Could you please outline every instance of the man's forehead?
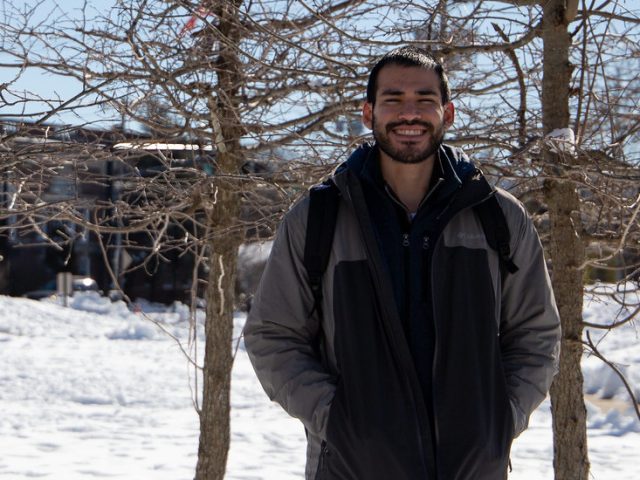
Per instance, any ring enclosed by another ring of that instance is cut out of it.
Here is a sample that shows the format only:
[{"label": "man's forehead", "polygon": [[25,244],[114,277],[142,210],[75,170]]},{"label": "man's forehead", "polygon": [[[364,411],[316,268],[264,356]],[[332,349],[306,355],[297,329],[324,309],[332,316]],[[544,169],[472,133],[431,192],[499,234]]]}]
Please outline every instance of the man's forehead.
[{"label": "man's forehead", "polygon": [[432,69],[415,66],[407,66],[394,64],[390,64],[385,66],[380,70],[377,81],[377,92],[396,90],[434,91],[439,94],[440,92],[440,80],[436,72]]}]

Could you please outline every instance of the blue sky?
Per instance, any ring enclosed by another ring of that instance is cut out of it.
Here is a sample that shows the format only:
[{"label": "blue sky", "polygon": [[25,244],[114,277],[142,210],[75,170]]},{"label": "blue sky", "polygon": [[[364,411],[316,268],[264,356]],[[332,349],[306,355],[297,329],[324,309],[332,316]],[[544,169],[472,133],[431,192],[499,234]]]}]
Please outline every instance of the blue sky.
[{"label": "blue sky", "polygon": [[[3,49],[0,43],[0,73],[0,84],[11,83],[8,89],[3,92],[5,102],[0,103],[0,117],[23,115],[30,119],[35,120],[55,106],[73,97],[83,90],[80,82],[72,78],[54,74],[39,68],[29,68],[21,70],[18,64],[19,60]],[[99,10],[106,11],[114,4],[114,0],[66,0],[62,1],[46,0],[37,2],[31,0],[3,6],[0,17],[4,22],[10,16],[14,25],[19,21],[21,14],[31,11],[29,25],[35,25],[48,19],[56,18],[61,26],[65,19],[75,19],[82,18],[82,8],[86,8],[88,18],[94,16]],[[63,123],[81,124],[87,122],[105,121],[106,116],[94,106],[89,106],[53,117],[51,121]],[[14,103],[19,99],[10,92],[20,95],[36,96],[44,100],[43,102]],[[38,8],[31,8],[36,4]],[[9,65],[15,65],[12,69]]]}]

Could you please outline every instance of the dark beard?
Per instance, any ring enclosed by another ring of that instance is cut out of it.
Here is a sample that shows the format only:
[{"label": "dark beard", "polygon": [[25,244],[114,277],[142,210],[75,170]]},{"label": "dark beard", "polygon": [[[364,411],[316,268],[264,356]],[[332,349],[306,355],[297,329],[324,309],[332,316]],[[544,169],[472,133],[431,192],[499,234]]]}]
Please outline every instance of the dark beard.
[{"label": "dark beard", "polygon": [[[373,135],[379,148],[392,159],[401,163],[410,164],[420,163],[426,160],[437,152],[443,141],[445,130],[444,124],[436,131],[431,123],[418,121],[408,122],[394,122],[387,124],[384,133],[376,128],[375,116],[372,121]],[[411,126],[418,125],[424,127],[431,135],[431,143],[421,151],[411,147],[406,147],[402,149],[396,148],[391,144],[387,134],[394,128],[398,126]]]}]

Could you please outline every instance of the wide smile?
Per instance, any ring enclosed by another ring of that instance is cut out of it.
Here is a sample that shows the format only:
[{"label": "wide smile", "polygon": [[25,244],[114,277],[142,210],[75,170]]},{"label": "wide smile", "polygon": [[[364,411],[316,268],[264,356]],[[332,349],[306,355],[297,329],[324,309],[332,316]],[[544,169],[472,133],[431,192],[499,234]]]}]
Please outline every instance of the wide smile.
[{"label": "wide smile", "polygon": [[426,128],[411,126],[413,127],[396,127],[391,130],[392,134],[398,138],[399,140],[412,141],[420,140],[427,132]]},{"label": "wide smile", "polygon": [[410,136],[416,136],[424,134],[425,130],[421,129],[395,129],[394,132],[399,135]]}]

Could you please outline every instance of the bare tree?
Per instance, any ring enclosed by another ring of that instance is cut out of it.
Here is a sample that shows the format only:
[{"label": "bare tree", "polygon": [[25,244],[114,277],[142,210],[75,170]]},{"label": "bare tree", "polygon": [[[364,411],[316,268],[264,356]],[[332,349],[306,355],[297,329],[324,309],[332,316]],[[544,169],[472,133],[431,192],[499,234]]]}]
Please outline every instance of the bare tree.
[{"label": "bare tree", "polygon": [[[582,356],[582,273],[578,268],[584,260],[584,245],[580,237],[580,198],[577,190],[566,174],[566,170],[573,162],[570,149],[544,148],[544,161],[551,178],[545,182],[545,199],[549,208],[550,226],[550,254],[553,264],[553,285],[562,322],[563,333],[561,347],[560,370],[552,387],[551,394],[554,425],[554,469],[558,479],[571,478],[588,479],[589,466],[586,429],[586,410],[583,398],[583,379],[580,364]],[[544,5],[542,24],[544,47],[542,97],[542,112],[543,134],[548,135],[555,131],[569,128],[570,119],[569,106],[569,93],[571,81],[571,68],[569,60],[571,39],[567,28],[576,15],[577,0],[570,2],[548,2]]]}]

